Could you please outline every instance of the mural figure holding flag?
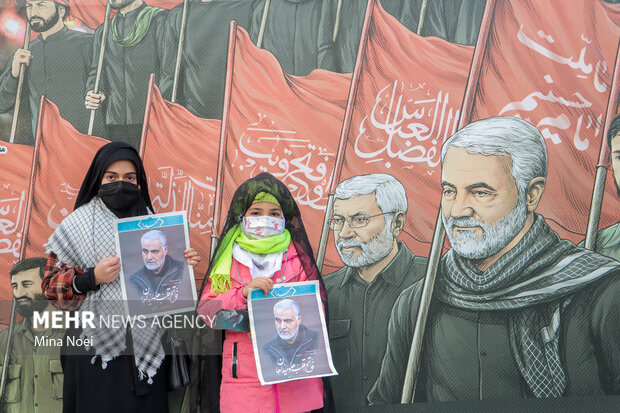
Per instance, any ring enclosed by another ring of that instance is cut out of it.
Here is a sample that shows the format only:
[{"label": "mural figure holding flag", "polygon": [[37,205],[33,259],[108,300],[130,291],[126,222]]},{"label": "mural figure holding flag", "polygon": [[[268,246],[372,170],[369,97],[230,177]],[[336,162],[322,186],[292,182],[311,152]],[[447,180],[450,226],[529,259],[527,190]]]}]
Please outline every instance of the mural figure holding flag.
[{"label": "mural figure holding flag", "polygon": [[230,31],[230,21],[235,20],[238,25],[249,30],[253,8],[253,2],[249,0],[202,0],[197,2],[190,2],[186,5],[180,5],[171,10],[167,17],[162,56],[161,78],[158,82],[164,98],[170,99],[173,88],[175,65],[181,33],[183,8],[188,6],[186,27],[180,67],[178,95],[175,101],[187,108],[194,115],[210,119],[221,119],[222,117],[226,71],[228,36]]},{"label": "mural figure holding flag", "polygon": [[[537,398],[587,395],[620,394],[620,325],[617,321],[620,296],[620,263],[603,256],[583,249],[559,237],[535,211],[544,193],[548,164],[547,151],[544,138],[534,126],[520,119],[511,117],[496,117],[476,121],[459,130],[442,146],[442,218],[452,248],[442,257],[426,326],[425,339],[417,377],[416,400],[425,401]],[[368,397],[372,404],[400,402],[408,356],[420,299],[421,282],[405,290],[396,301],[390,320],[387,349],[378,379]]]},{"label": "mural figure holding flag", "polygon": [[[103,33],[104,24],[95,31],[92,63],[86,86],[85,107],[91,110],[104,109],[106,130],[105,137],[112,141],[123,141],[129,143],[138,149],[139,147],[150,74],[154,73],[159,78],[161,60],[160,53],[163,43],[163,33],[167,12],[163,9],[148,6],[141,0],[110,0],[110,7],[118,11],[110,21],[108,33]],[[103,36],[105,34],[106,40],[100,90],[94,90],[99,57]]]},{"label": "mural figure holding flag", "polygon": [[[48,338],[48,344],[63,338],[65,330],[58,328],[47,328],[34,322],[34,313],[52,313],[55,309],[42,293],[40,287],[47,260],[41,257],[34,257],[18,261],[9,272],[14,299],[17,303],[17,311],[23,318],[14,325],[14,329],[6,329],[0,332],[0,364],[9,366],[11,374],[7,376],[7,384],[2,402],[2,411],[6,413],[18,413],[36,411],[43,413],[55,413],[62,410],[62,401],[63,373],[60,360],[60,347],[42,345],[37,339],[44,337]],[[10,343],[9,360],[4,359],[6,348]]]},{"label": "mural figure holding flag", "polygon": [[[597,235],[594,250],[596,252],[614,259],[620,261],[620,222],[600,230]],[[612,121],[608,132],[607,141],[607,146],[611,155],[611,159],[612,173],[617,194],[620,198],[620,115],[617,115]]]},{"label": "mural figure holding flag", "polygon": [[323,57],[325,51],[323,39],[331,39],[334,24],[329,15],[322,12],[327,3],[322,0],[259,0],[255,2],[253,18],[251,26],[251,37],[258,47],[262,47],[274,54],[280,63],[284,72],[295,75],[306,75],[318,67],[331,70],[331,59]]},{"label": "mural figure holding flag", "polygon": [[[431,36],[441,38],[453,43],[464,45],[474,45],[477,39],[485,6],[486,0],[410,0],[406,1],[398,0],[382,0],[381,5],[384,10],[397,19],[405,27],[410,31],[425,37]],[[335,61],[336,70],[344,73],[353,71],[360,40],[367,0],[324,0],[323,12],[324,16],[330,15],[335,22],[333,36],[320,45],[320,49],[324,55],[324,50],[331,48]],[[329,20],[324,17],[325,22]]]},{"label": "mural figure holding flag", "polygon": [[[58,106],[62,116],[81,132],[85,134],[88,124],[88,113],[83,104],[83,90],[88,74],[92,57],[92,35],[74,30],[70,30],[63,24],[70,12],[68,0],[56,1],[27,1],[25,6],[28,20],[33,31],[41,35],[30,44],[29,49],[21,48],[17,49],[0,77],[0,112],[5,113],[13,108],[18,87],[18,77],[21,63],[26,65],[24,88],[30,108],[33,136],[35,135],[40,97],[44,94]],[[33,141],[19,137],[18,142],[32,144]],[[96,126],[102,127],[99,121]]]}]

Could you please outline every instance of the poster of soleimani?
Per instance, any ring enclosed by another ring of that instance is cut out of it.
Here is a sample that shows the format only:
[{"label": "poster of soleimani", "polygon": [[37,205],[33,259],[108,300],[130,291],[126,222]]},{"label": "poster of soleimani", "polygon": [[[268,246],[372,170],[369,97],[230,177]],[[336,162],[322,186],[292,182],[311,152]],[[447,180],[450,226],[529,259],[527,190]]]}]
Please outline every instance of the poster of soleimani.
[{"label": "poster of soleimani", "polygon": [[259,379],[263,385],[307,378],[330,376],[338,374],[333,365],[328,339],[323,307],[320,298],[318,280],[275,285],[266,296],[262,290],[251,289],[248,304],[253,345]]},{"label": "poster of soleimani", "polygon": [[121,260],[121,283],[123,287],[123,299],[129,316],[150,316],[172,314],[195,310],[196,294],[193,270],[187,263],[183,252],[190,246],[185,211],[120,219],[116,223],[117,247]]}]

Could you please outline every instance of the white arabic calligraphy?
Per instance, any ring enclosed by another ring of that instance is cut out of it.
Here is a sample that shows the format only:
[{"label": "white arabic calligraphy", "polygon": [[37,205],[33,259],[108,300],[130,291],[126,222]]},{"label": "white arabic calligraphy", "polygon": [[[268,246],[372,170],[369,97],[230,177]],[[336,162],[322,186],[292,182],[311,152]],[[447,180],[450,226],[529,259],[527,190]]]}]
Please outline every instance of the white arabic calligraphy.
[{"label": "white arabic calligraphy", "polygon": [[[361,122],[359,126],[359,132],[355,142],[355,154],[361,158],[366,159],[366,163],[384,161],[381,155],[385,154],[390,160],[396,158],[408,164],[422,163],[433,169],[439,164],[439,152],[436,145],[442,143],[450,135],[456,131],[459,115],[459,109],[449,107],[450,101],[448,93],[438,92],[436,98],[428,98],[430,91],[426,90],[426,84],[421,84],[414,88],[405,89],[405,83],[396,79],[392,84],[387,85],[379,91],[375,99],[375,104],[370,114],[370,123],[367,115]],[[377,150],[365,150],[365,146],[375,147],[372,143],[386,143]],[[415,92],[425,95],[425,99],[414,99],[411,95]],[[385,163],[386,168],[391,168],[391,163],[388,159]],[[431,117],[432,121],[430,128],[425,120]],[[415,142],[421,143],[431,140],[427,145],[420,144],[414,145]]]},{"label": "white arabic calligraphy", "polygon": [[[594,108],[597,101],[591,102],[578,91],[572,92],[572,98],[561,96],[552,90],[545,93],[541,91],[533,91],[520,100],[508,103],[500,110],[499,115],[511,114],[518,117],[522,117],[521,112],[531,112],[538,108],[541,102],[556,103],[566,108],[565,112],[551,116],[544,117],[536,123],[544,138],[549,140],[556,145],[560,144],[563,140],[561,136],[567,137],[571,135],[570,129],[575,128],[572,137],[572,143],[577,150],[584,151],[589,148],[590,139],[585,136],[584,131],[590,129],[595,133],[589,136],[597,137],[602,125],[603,113],[593,114],[592,112],[603,108]],[[594,90],[599,93],[605,93],[608,89],[608,85],[603,77],[608,71],[607,61],[600,60],[594,65],[585,61],[588,54],[588,46],[593,43],[591,39],[582,33],[580,38],[585,44],[579,53],[578,58],[571,57],[565,57],[527,36],[522,24],[517,34],[517,39],[528,48],[541,55],[555,62],[579,71],[575,76],[577,86],[583,84],[577,79],[588,79],[592,73]],[[537,30],[538,36],[551,44],[555,43],[553,37],[541,30]],[[547,73],[542,77],[547,84],[554,84],[551,74]],[[565,81],[560,85],[567,85]]]},{"label": "white arabic calligraphy", "polygon": [[[60,208],[57,212],[61,215],[57,215],[56,212],[58,206],[55,202],[50,208],[47,215],[47,223],[51,230],[55,230],[63,219],[68,216],[70,212],[65,208]],[[72,200],[76,198],[79,192],[79,188],[75,188],[67,183],[61,183],[59,193],[66,193],[66,200]]]},{"label": "white arabic calligraphy", "polygon": [[277,129],[275,121],[268,121],[268,115],[258,113],[259,121],[249,125],[239,139],[238,147],[243,156],[239,163],[238,157],[240,153],[236,151],[236,156],[230,165],[240,171],[248,171],[249,178],[261,172],[269,172],[286,184],[297,202],[302,205],[306,205],[318,210],[324,210],[326,205],[326,196],[332,171],[328,174],[328,164],[333,163],[335,156],[330,150],[313,144],[310,139],[300,138],[296,131]]},{"label": "white arabic calligraphy", "polygon": [[210,234],[212,231],[212,210],[214,202],[214,197],[215,187],[211,183],[214,179],[206,176],[204,180],[186,174],[182,169],[171,166],[162,166],[158,168],[160,174],[156,179],[153,192],[158,194],[152,199],[152,203],[157,212],[188,211],[188,223],[191,228],[198,228],[201,234]]},{"label": "white arabic calligraphy", "polygon": [[178,287],[179,286],[175,285],[168,288],[163,292],[152,292],[147,288],[143,289],[142,294],[141,301],[146,304],[149,305],[153,304],[153,302],[163,301],[167,300],[171,304],[177,301],[179,294]]},{"label": "white arabic calligraphy", "polygon": [[278,359],[275,369],[275,373],[278,375],[297,375],[301,372],[308,373],[312,373],[315,367],[314,358],[311,356],[307,356],[302,358],[298,364],[293,363],[295,362],[288,363],[282,358]]},{"label": "white arabic calligraphy", "polygon": [[[591,73],[593,69],[593,65],[591,63],[585,64],[585,58],[587,46],[583,47],[580,52],[579,59],[575,62],[572,56],[568,58],[559,55],[536,42],[525,34],[523,30],[523,25],[521,25],[517,37],[519,41],[529,48],[542,55],[560,64],[565,64],[574,69],[579,69],[586,75]],[[541,30],[538,34],[543,33],[541,37],[546,38],[551,43],[553,43],[553,39],[549,40]],[[582,39],[583,41],[583,34]]]},{"label": "white arabic calligraphy", "polygon": [[21,247],[21,231],[25,214],[26,194],[25,190],[14,192],[9,185],[5,185],[4,190],[10,191],[8,198],[0,199],[0,233],[3,237],[0,240],[0,254],[11,254],[13,258],[19,258],[19,254]]}]

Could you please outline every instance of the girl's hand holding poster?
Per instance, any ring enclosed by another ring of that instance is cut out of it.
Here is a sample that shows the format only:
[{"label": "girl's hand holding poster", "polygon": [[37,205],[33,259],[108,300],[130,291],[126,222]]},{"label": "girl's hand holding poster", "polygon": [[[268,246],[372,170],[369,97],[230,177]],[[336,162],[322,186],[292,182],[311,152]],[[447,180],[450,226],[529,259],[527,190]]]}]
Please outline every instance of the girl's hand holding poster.
[{"label": "girl's hand holding poster", "polygon": [[337,375],[332,362],[324,314],[320,298],[318,280],[274,285],[267,296],[262,290],[252,289],[248,298],[248,306],[254,351],[259,379],[263,385],[307,378]]}]

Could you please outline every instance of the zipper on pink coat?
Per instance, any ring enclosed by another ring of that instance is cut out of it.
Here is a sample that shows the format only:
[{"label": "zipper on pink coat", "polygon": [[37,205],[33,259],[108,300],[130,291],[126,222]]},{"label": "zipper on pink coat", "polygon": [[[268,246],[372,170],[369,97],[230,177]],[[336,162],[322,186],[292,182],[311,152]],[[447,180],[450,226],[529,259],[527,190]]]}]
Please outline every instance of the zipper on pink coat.
[{"label": "zipper on pink coat", "polygon": [[273,385],[274,389],[275,397],[276,413],[280,413],[279,404],[279,399],[278,395],[277,384],[275,384]]}]

